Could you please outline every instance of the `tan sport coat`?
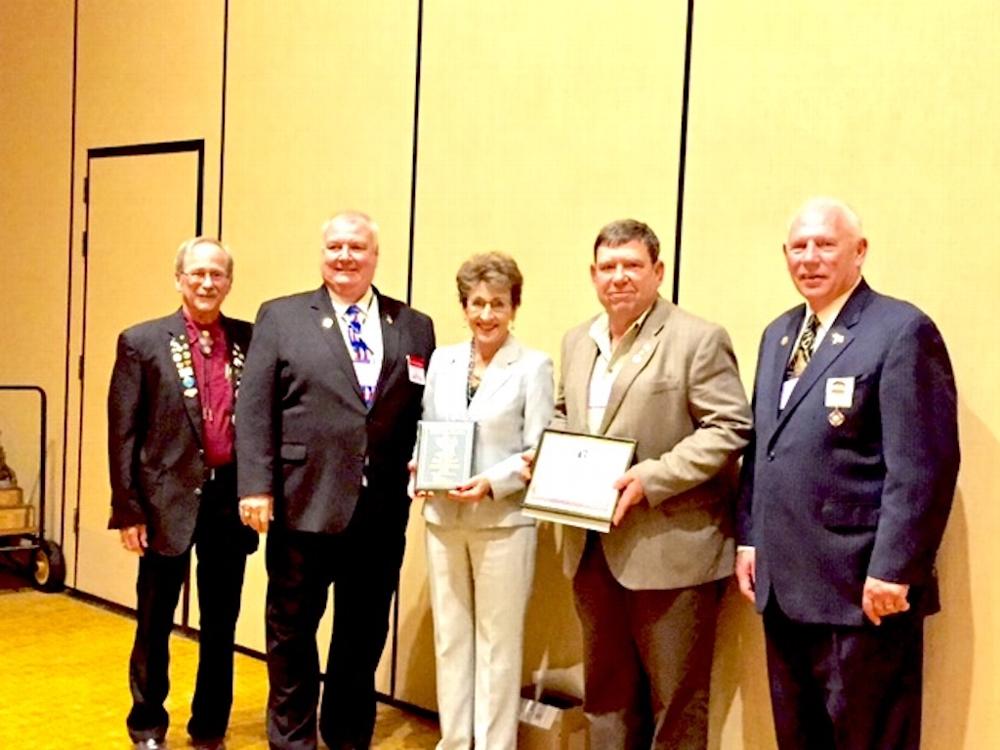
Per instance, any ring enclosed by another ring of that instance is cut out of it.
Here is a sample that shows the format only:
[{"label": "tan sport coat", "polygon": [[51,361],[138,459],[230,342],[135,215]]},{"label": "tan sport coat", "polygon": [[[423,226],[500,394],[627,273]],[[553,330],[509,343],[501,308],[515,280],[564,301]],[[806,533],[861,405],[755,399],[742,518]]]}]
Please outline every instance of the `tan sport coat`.
[{"label": "tan sport coat", "polygon": [[[637,440],[636,463],[647,498],[629,510],[620,526],[601,536],[605,557],[615,578],[628,589],[668,589],[692,586],[730,576],[734,564],[733,515],[737,460],[751,432],[751,416],[729,337],[723,328],[689,314],[658,296],[631,348],[614,385],[598,434]],[[593,319],[569,331],[563,339],[560,378],[552,428],[587,433],[588,385],[598,349],[589,332]],[[564,536],[564,572],[572,578],[583,554],[587,531],[566,526]]]}]

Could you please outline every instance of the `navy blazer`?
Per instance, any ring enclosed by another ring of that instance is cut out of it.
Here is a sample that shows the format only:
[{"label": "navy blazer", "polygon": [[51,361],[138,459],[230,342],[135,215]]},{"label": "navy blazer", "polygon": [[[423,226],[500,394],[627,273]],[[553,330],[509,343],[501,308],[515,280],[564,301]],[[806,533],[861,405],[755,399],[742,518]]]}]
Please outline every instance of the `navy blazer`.
[{"label": "navy blazer", "polygon": [[[784,313],[765,330],[760,344],[753,400],[755,432],[744,459],[739,506],[739,543],[756,547],[756,607],[762,612],[773,595],[784,613],[798,622],[855,625],[863,623],[862,592],[866,576],[911,585],[909,599],[914,612],[928,614],[940,608],[934,562],[953,498],[959,464],[956,393],[952,367],[942,337],[931,319],[911,304],[876,293],[862,279],[821,342],[782,411],[778,408],[784,373],[807,311],[804,304]],[[854,377],[852,405],[843,409],[841,425],[826,404],[827,380],[842,377]]]},{"label": "navy blazer", "polygon": [[[112,505],[109,528],[118,529],[146,523],[150,550],[165,555],[179,555],[186,551],[192,542],[200,504],[201,489],[206,477],[203,448],[202,411],[196,382],[193,387],[182,382],[180,350],[189,345],[184,315],[179,311],[168,316],[138,324],[120,333],[108,397],[108,440]],[[220,320],[228,341],[234,396],[239,388],[242,363],[251,339],[251,323],[222,316]],[[222,511],[231,517],[234,538],[249,551],[256,548],[256,535],[240,524],[234,485],[231,505]]]},{"label": "navy blazer", "polygon": [[431,318],[377,292],[383,340],[383,362],[372,407],[367,408],[326,287],[266,302],[258,313],[251,349],[246,362],[236,416],[239,495],[270,494],[275,498],[275,522],[286,529],[333,534],[345,529],[353,514],[365,479],[374,502],[380,502],[387,519],[405,523],[409,508],[407,463],[411,457],[424,387],[419,375],[411,379],[410,364],[423,375],[435,345]]}]

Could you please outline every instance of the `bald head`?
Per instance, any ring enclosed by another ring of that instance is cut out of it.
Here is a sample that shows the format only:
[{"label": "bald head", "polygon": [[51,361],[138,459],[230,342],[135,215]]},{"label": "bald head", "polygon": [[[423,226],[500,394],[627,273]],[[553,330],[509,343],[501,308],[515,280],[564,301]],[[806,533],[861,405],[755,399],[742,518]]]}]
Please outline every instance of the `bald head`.
[{"label": "bald head", "polygon": [[815,196],[806,200],[789,222],[789,233],[796,223],[810,216],[822,216],[831,217],[846,232],[857,238],[863,237],[863,229],[861,219],[850,205],[839,199],[826,196]]},{"label": "bald head", "polygon": [[864,237],[860,218],[854,210],[844,202],[835,198],[817,197],[806,201],[790,222],[788,238],[783,248],[789,273],[797,289],[814,312],[820,312],[855,285],[859,280],[867,249],[867,241]]}]

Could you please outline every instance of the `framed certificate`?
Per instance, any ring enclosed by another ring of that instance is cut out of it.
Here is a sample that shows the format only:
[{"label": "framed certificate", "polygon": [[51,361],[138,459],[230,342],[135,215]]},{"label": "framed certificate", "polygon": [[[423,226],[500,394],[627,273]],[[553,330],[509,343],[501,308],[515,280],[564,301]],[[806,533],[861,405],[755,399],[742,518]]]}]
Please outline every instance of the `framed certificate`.
[{"label": "framed certificate", "polygon": [[631,465],[634,457],[636,444],[635,440],[573,433],[547,429],[543,434],[537,450],[532,476],[523,501],[522,513],[532,517],[604,532],[609,531],[619,495],[613,484]]},{"label": "framed certificate", "polygon": [[417,464],[414,488],[419,491],[451,490],[467,481],[471,476],[475,430],[475,422],[457,422],[425,421],[421,420],[418,424],[417,445]]}]

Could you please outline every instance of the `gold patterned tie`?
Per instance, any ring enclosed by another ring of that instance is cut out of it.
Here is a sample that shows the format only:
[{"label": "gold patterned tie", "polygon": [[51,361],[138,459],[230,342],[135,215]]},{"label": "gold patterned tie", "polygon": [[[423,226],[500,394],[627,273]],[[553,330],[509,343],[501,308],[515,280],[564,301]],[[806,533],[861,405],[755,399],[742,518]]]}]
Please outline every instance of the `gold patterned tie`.
[{"label": "gold patterned tie", "polygon": [[786,370],[786,379],[800,377],[811,358],[819,325],[819,320],[815,314],[811,314],[809,319]]}]

